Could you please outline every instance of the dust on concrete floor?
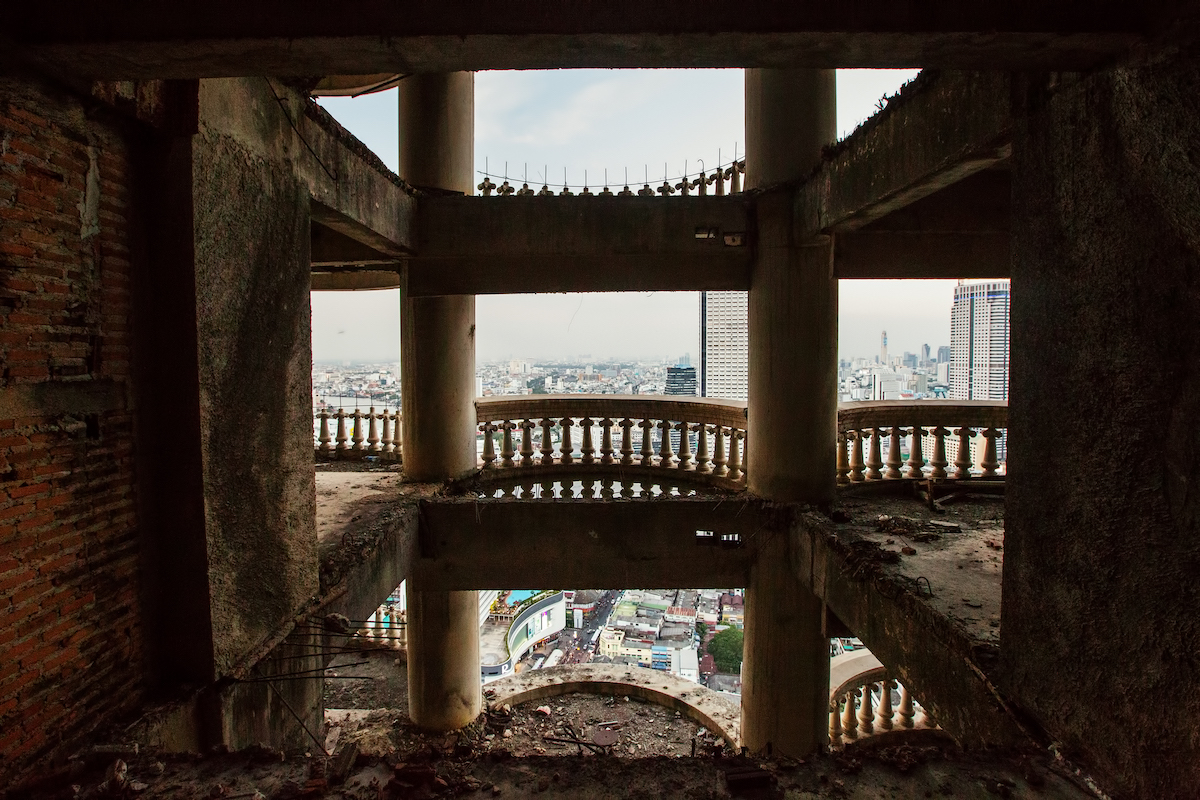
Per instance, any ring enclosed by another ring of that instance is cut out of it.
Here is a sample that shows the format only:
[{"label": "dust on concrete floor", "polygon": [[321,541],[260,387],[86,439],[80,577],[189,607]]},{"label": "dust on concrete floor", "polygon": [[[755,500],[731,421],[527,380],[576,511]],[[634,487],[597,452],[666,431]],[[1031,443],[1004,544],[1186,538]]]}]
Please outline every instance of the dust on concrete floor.
[{"label": "dust on concrete floor", "polygon": [[701,757],[514,756],[506,751],[480,752],[477,733],[456,738],[449,749],[431,739],[402,758],[358,755],[342,783],[333,767],[338,759],[309,754],[284,754],[264,748],[202,756],[166,757],[146,751],[130,759],[120,780],[101,766],[77,771],[56,787],[44,784],[37,794],[23,795],[48,800],[98,798],[245,798],[249,800],[296,800],[303,798],[338,800],[379,800],[383,798],[528,797],[533,795],[591,800],[618,798],[782,798],[786,800],[812,800],[816,798],[892,798],[947,797],[987,800],[997,797],[1078,800],[1089,796],[1051,768],[1047,756],[994,753],[967,755],[945,744],[917,743],[848,754],[820,755],[806,761],[748,759],[724,754]]},{"label": "dust on concrete floor", "polygon": [[840,495],[834,520],[837,533],[872,543],[887,560],[885,570],[912,587],[932,607],[967,632],[976,641],[993,644],[999,643],[1004,531],[1004,497],[971,493],[944,505],[943,510],[934,510],[911,496],[867,492]]},{"label": "dust on concrete floor", "polygon": [[338,654],[325,670],[324,702],[326,709],[395,709],[406,716],[408,707],[407,690],[407,669],[404,652],[390,649],[365,649],[360,651]]}]

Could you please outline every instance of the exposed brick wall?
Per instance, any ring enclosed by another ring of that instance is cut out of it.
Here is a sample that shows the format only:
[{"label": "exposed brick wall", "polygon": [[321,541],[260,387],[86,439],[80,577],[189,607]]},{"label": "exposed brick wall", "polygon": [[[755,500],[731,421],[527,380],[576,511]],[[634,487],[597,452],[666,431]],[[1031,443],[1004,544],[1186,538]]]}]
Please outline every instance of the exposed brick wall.
[{"label": "exposed brick wall", "polygon": [[142,635],[138,606],[138,545],[135,512],[132,415],[129,406],[130,297],[129,152],[120,124],[87,112],[79,102],[23,82],[0,80],[0,786],[35,762],[68,754],[82,733],[141,701]]}]

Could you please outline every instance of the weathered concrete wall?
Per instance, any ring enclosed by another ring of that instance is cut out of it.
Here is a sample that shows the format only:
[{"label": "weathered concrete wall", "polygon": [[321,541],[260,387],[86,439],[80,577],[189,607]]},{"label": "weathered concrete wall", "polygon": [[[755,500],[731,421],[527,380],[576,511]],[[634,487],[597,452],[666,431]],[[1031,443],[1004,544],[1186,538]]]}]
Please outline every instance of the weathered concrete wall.
[{"label": "weathered concrete wall", "polygon": [[1014,238],[1009,463],[1004,570],[1002,649],[1005,687],[1051,734],[1125,797],[1193,796],[1200,783],[1200,664],[1200,583],[1200,496],[1191,489],[1200,476],[1200,223],[1200,117],[1196,112],[1200,60],[1192,50],[1137,68],[1119,68],[1079,80],[1030,76],[1019,93],[1014,151]]},{"label": "weathered concrete wall", "polygon": [[261,115],[262,93],[239,92],[249,81],[202,81],[200,89],[200,132],[193,142],[196,173],[194,189],[196,285],[204,486],[214,658],[217,674],[230,672],[316,593],[318,583],[315,526],[315,493],[311,449],[311,329],[309,299],[309,195],[288,159],[272,159],[243,145],[247,125],[260,125],[267,140],[284,132],[282,114]]}]

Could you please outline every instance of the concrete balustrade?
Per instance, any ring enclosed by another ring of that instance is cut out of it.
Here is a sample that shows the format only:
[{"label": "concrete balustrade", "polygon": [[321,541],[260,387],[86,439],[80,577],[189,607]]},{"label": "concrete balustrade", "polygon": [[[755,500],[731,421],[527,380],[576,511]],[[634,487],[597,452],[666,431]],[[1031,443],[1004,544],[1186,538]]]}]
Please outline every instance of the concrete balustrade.
[{"label": "concrete balustrade", "polygon": [[[839,484],[886,480],[1002,478],[1002,466],[998,459],[997,440],[1003,437],[1007,429],[1007,402],[998,401],[922,400],[843,403],[838,409],[837,480]],[[907,460],[902,451],[905,439],[909,444]],[[977,457],[972,457],[972,439]]]},{"label": "concrete balustrade", "polygon": [[480,432],[484,435],[480,466],[486,471],[514,470],[524,477],[539,477],[569,467],[591,471],[682,478],[727,488],[743,489],[746,479],[746,406],[743,402],[720,400],[686,400],[664,396],[580,395],[481,398],[475,401]]},{"label": "concrete balustrade", "polygon": [[383,460],[394,461],[400,459],[402,426],[402,415],[397,411],[384,410],[377,412],[373,406],[365,411],[357,408],[349,412],[339,407],[335,412],[324,408],[315,413],[315,455],[318,460],[360,460],[368,456],[375,456]]},{"label": "concrete balustrade", "polygon": [[829,717],[829,745],[831,749],[841,749],[852,742],[896,730],[931,729],[939,727],[926,710],[915,701],[907,687],[890,677],[884,668],[873,668],[865,671],[834,687],[830,694]]}]

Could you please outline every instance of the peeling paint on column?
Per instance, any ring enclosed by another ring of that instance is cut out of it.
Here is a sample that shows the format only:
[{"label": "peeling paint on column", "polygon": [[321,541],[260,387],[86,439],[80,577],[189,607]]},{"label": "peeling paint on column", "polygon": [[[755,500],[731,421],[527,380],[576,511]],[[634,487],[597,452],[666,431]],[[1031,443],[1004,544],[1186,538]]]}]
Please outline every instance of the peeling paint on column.
[{"label": "peeling paint on column", "polygon": [[99,149],[90,145],[87,149],[89,162],[84,197],[77,206],[79,211],[81,224],[80,231],[81,239],[86,240],[100,233],[99,215],[100,185],[98,161]]}]

